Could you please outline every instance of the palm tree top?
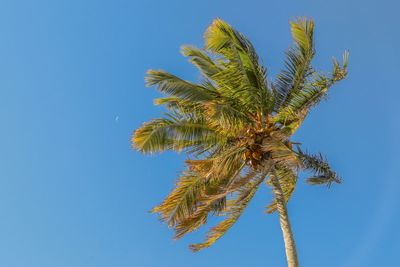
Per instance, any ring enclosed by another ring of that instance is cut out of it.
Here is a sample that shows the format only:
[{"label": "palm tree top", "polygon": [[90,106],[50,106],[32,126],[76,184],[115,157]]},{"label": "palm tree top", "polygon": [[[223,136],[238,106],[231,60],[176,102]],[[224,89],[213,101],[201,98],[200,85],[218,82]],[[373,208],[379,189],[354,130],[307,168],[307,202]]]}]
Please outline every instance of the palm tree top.
[{"label": "palm tree top", "polygon": [[[132,142],[134,148],[143,153],[161,152],[166,150],[183,151],[187,152],[186,169],[182,173],[174,189],[161,204],[153,209],[171,227],[175,229],[177,239],[207,223],[208,216],[219,215],[226,217],[218,225],[212,228],[203,243],[191,245],[191,249],[196,251],[209,246],[222,236],[239,218],[261,184],[265,182],[270,185],[272,176],[278,177],[285,200],[288,201],[296,185],[298,174],[300,170],[309,170],[314,174],[307,181],[311,184],[329,184],[340,181],[339,176],[330,168],[324,156],[308,154],[300,148],[300,143],[292,142],[291,137],[300,126],[312,108],[325,98],[330,88],[337,82],[345,78],[347,73],[348,52],[344,52],[342,65],[334,58],[332,73],[326,74],[317,71],[310,65],[315,54],[313,37],[314,25],[313,19],[300,18],[290,23],[294,45],[286,52],[285,67],[273,81],[268,77],[266,68],[261,62],[251,42],[242,34],[221,19],[215,19],[204,34],[204,50],[191,46],[183,46],[181,51],[200,72],[203,78],[197,83],[184,80],[163,70],[149,70],[146,77],[147,86],[154,86],[166,96],[154,100],[156,105],[164,105],[167,110],[164,116],[145,123],[133,133]],[[276,208],[276,198],[267,208],[267,212],[274,212]]]}]

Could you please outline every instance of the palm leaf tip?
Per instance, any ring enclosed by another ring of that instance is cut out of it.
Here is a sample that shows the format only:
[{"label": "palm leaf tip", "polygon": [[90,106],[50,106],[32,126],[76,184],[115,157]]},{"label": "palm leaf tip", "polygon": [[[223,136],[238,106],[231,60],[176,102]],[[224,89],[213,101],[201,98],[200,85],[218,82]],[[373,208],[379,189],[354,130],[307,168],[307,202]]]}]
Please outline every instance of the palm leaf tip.
[{"label": "palm leaf tip", "polygon": [[212,51],[216,51],[217,52],[229,45],[231,41],[231,37],[233,29],[228,23],[219,18],[217,18],[213,20],[213,21],[206,31],[204,35],[205,43],[205,47],[210,50]]},{"label": "palm leaf tip", "polygon": [[290,23],[292,36],[296,43],[302,51],[312,51],[313,49],[313,41],[314,25],[314,21],[311,19],[306,18],[302,17],[298,17],[296,21],[291,21]]},{"label": "palm leaf tip", "polygon": [[140,151],[142,150],[142,143],[143,137],[141,136],[142,134],[142,130],[143,129],[139,128],[132,133],[131,138],[131,145],[133,149]]},{"label": "palm leaf tip", "polygon": [[196,252],[205,248],[209,247],[225,234],[229,229],[235,222],[237,218],[228,218],[213,228],[211,230],[207,237],[206,241],[202,243],[194,244],[189,245],[189,248],[194,252]]},{"label": "palm leaf tip", "polygon": [[319,176],[311,177],[306,180],[307,183],[311,185],[323,185],[325,184],[329,186],[334,182],[339,184],[343,182],[342,181],[341,178],[337,176],[333,177],[325,176],[326,175],[321,175]]},{"label": "palm leaf tip", "polygon": [[140,152],[147,154],[157,152],[161,152],[172,148],[172,144],[170,139],[167,138],[170,136],[170,128],[173,122],[170,120],[163,118],[158,118],[145,123],[134,132],[131,139],[131,142],[134,148]]},{"label": "palm leaf tip", "polygon": [[333,58],[333,66],[332,79],[331,77],[332,83],[345,79],[347,75],[347,70],[349,57],[349,53],[350,52],[346,51],[343,53],[342,60],[342,64],[340,64],[338,60],[335,58]]},{"label": "palm leaf tip", "polygon": [[343,68],[347,68],[348,67],[349,55],[350,54],[348,50],[345,50],[343,53],[342,57],[343,61]]},{"label": "palm leaf tip", "polygon": [[145,153],[150,152],[150,149],[146,149],[147,145],[146,147],[147,140],[148,140],[151,133],[150,133],[148,125],[144,124],[143,126],[135,130],[132,135],[131,140],[131,144],[134,149],[140,152]]},{"label": "palm leaf tip", "polygon": [[145,81],[145,85],[149,87],[159,83],[164,79],[165,79],[165,75],[162,75],[167,72],[160,70],[155,70],[151,69],[146,72]]}]

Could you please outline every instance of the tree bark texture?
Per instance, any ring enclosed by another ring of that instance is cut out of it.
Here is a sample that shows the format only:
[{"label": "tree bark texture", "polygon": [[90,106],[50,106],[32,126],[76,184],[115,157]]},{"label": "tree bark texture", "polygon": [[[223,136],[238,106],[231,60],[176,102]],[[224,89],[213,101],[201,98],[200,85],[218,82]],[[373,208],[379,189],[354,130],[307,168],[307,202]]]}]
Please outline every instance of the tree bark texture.
[{"label": "tree bark texture", "polygon": [[296,248],[293,234],[290,223],[287,209],[286,204],[282,190],[279,180],[275,173],[274,175],[271,175],[271,182],[272,184],[276,202],[277,210],[279,214],[280,224],[283,235],[288,266],[289,267],[297,267],[299,266]]}]

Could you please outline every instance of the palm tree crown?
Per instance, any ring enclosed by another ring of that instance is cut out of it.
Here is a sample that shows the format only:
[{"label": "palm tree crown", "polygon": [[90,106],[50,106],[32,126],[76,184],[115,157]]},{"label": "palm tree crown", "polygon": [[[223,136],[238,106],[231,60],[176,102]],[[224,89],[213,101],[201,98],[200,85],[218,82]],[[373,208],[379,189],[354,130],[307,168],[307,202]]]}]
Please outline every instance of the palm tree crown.
[{"label": "palm tree crown", "polygon": [[[298,175],[301,170],[309,170],[314,174],[306,181],[311,184],[323,184],[340,183],[340,178],[330,167],[323,156],[309,154],[302,150],[299,143],[294,142],[290,139],[313,107],[326,97],[328,91],[336,82],[345,78],[346,74],[348,53],[344,53],[342,65],[334,58],[332,71],[329,75],[318,72],[310,65],[314,55],[313,33],[314,25],[311,19],[300,18],[290,23],[294,44],[286,53],[285,69],[272,82],[267,76],[267,70],[261,63],[253,46],[245,36],[220,19],[215,19],[204,34],[205,48],[201,49],[191,46],[182,46],[182,53],[198,68],[202,75],[201,81],[197,83],[189,82],[162,70],[148,70],[146,81],[148,86],[155,86],[166,96],[155,100],[155,105],[164,105],[168,111],[164,117],[155,119],[145,123],[133,133],[132,142],[134,148],[144,153],[150,153],[168,150],[183,151],[187,152],[186,169],[182,173],[175,187],[162,203],[153,209],[170,227],[174,228],[177,239],[207,223],[207,218],[212,215],[218,215],[226,217],[219,224],[211,229],[204,242],[189,246],[194,251],[208,247],[223,235],[238,219],[260,186],[263,182],[274,187],[274,176],[279,183],[284,201],[287,202],[295,188]],[[277,195],[267,208],[268,213],[277,210]]]}]

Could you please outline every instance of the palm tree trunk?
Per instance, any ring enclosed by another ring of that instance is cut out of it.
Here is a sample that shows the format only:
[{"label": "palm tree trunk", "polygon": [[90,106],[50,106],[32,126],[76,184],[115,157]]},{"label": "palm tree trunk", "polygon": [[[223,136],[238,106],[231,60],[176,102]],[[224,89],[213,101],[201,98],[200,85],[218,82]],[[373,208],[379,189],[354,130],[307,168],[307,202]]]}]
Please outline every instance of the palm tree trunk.
[{"label": "palm tree trunk", "polygon": [[299,266],[294,237],[291,228],[285,200],[279,180],[275,172],[274,175],[271,175],[271,181],[273,186],[273,190],[275,195],[276,204],[279,215],[280,221],[280,225],[282,230],[284,241],[288,266],[289,267],[297,267]]}]

